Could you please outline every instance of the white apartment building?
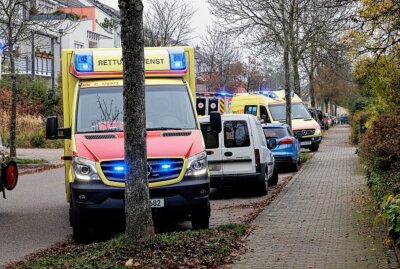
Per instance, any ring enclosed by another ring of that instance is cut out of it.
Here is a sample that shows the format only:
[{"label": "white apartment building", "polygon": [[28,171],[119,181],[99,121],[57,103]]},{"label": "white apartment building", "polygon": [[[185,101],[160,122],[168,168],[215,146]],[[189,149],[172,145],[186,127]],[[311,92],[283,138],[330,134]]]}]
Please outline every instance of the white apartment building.
[{"label": "white apartment building", "polygon": [[[120,29],[119,22],[119,11],[114,9],[95,0],[34,0],[30,3],[35,7],[37,14],[30,15],[39,20],[52,20],[61,22],[57,25],[57,29],[48,29],[44,31],[32,31],[30,40],[23,43],[16,47],[18,52],[15,60],[18,74],[23,74],[39,76],[48,78],[53,87],[55,84],[55,78],[61,69],[60,55],[62,49],[87,48],[104,48],[121,47]],[[75,16],[75,21],[64,19],[68,16]],[[3,73],[7,71],[3,69]]]}]

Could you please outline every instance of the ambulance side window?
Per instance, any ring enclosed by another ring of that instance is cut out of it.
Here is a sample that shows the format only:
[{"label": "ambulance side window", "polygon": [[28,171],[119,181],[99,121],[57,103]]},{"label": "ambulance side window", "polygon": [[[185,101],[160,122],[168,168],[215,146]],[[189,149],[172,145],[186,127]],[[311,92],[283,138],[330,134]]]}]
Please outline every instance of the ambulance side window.
[{"label": "ambulance side window", "polygon": [[263,121],[265,123],[269,123],[271,122],[268,115],[266,107],[262,105],[260,105],[260,117]]},{"label": "ambulance side window", "polygon": [[255,105],[246,105],[244,110],[244,114],[248,114],[255,115],[256,117],[257,113],[257,106]]}]

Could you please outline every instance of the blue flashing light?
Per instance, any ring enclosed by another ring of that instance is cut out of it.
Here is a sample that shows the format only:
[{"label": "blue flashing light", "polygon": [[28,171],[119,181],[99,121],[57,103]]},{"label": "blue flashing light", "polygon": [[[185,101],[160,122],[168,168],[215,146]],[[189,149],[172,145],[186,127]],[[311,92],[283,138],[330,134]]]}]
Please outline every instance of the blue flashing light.
[{"label": "blue flashing light", "polygon": [[170,49],[169,51],[170,65],[170,69],[173,70],[186,70],[186,58],[185,53],[183,49]]},{"label": "blue flashing light", "polygon": [[75,52],[74,59],[75,69],[79,72],[93,72],[93,57],[92,52],[88,51],[82,51],[80,52]]},{"label": "blue flashing light", "polygon": [[260,93],[269,97],[273,99],[279,98],[278,97],[278,96],[275,92],[271,91],[264,91],[260,92]]},{"label": "blue flashing light", "polygon": [[123,166],[115,166],[114,169],[116,172],[124,172],[125,171],[125,167]]},{"label": "blue flashing light", "polygon": [[165,164],[161,165],[161,167],[163,170],[167,170],[171,168],[172,166],[169,164]]}]

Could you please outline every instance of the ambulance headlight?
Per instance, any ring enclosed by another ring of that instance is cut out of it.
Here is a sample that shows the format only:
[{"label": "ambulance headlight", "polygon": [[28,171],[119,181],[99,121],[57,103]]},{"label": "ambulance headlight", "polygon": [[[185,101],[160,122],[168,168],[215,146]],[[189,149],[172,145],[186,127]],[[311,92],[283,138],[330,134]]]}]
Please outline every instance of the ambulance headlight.
[{"label": "ambulance headlight", "polygon": [[74,169],[75,177],[78,180],[86,181],[93,180],[99,180],[99,176],[96,170],[96,167],[95,162],[87,159],[78,157],[74,157],[72,163]]},{"label": "ambulance headlight", "polygon": [[169,49],[168,52],[169,52],[170,64],[170,69],[173,70],[186,70],[186,58],[185,53],[183,49]]},{"label": "ambulance headlight", "polygon": [[76,51],[74,55],[74,64],[76,71],[81,72],[93,72],[93,56],[91,51]]},{"label": "ambulance headlight", "polygon": [[208,168],[207,160],[207,156],[206,152],[202,152],[198,154],[193,156],[188,159],[188,165],[187,167],[186,176],[197,176],[207,174]]}]

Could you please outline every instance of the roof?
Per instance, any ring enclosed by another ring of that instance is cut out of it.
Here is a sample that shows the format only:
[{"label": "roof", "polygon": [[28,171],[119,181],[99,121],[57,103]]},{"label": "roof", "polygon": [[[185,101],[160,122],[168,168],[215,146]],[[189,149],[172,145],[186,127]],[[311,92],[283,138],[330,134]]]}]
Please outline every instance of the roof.
[{"label": "roof", "polygon": [[57,2],[61,4],[66,6],[67,7],[85,7],[85,5],[79,1],[77,0],[54,0]]},{"label": "roof", "polygon": [[270,128],[268,127],[277,128],[283,128],[289,126],[285,123],[270,123],[266,124],[262,124],[262,127],[265,128]]},{"label": "roof", "polygon": [[90,2],[95,6],[107,14],[114,19],[120,20],[120,14],[119,10],[113,8],[97,0],[87,0]]},{"label": "roof", "polygon": [[[256,116],[249,114],[222,114],[221,117],[221,119],[227,118],[231,120],[238,119],[246,119],[252,117],[258,118]],[[210,116],[208,115],[204,115],[206,116],[202,116],[198,117],[199,121],[202,122],[209,122],[209,120]]]}]

